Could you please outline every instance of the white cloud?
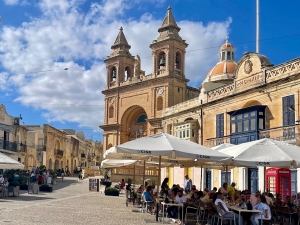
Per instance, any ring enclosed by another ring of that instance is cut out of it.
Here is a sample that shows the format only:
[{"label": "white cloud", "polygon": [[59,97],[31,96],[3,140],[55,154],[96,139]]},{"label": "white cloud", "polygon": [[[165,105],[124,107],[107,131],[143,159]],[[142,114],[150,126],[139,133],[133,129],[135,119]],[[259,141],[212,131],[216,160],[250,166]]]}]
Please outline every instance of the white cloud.
[{"label": "white cloud", "polygon": [[4,0],[4,3],[7,5],[15,5],[19,4],[19,0]]},{"label": "white cloud", "polygon": [[[88,12],[82,12],[81,5],[82,0],[43,0],[38,4],[43,15],[39,18],[33,18],[29,23],[24,23],[19,27],[4,27],[0,35],[0,60],[4,68],[16,75],[0,75],[0,89],[4,85],[12,84],[18,91],[19,95],[15,101],[48,111],[42,115],[50,121],[65,121],[76,122],[83,126],[96,128],[103,122],[103,97],[101,92],[105,87],[105,65],[102,61],[111,51],[110,47],[117,36],[119,27],[123,26],[127,40],[132,47],[130,52],[134,55],[140,54],[142,61],[142,68],[147,74],[151,73],[151,50],[148,45],[159,36],[157,31],[165,15],[158,20],[149,13],[142,14],[140,19],[134,19],[130,16],[126,19],[128,9],[136,4],[143,4],[138,0],[134,1],[124,0],[106,0],[101,3],[92,3]],[[218,60],[218,48],[204,49],[213,46],[221,46],[227,34],[231,19],[221,22],[212,22],[206,25],[200,22],[188,21],[179,21],[178,25],[182,28],[180,34],[189,44],[186,56],[186,75],[194,85],[198,86],[209,70]],[[32,73],[32,71],[46,71],[55,70],[48,72]],[[68,67],[67,71],[62,69]],[[197,51],[191,50],[202,49]]]}]

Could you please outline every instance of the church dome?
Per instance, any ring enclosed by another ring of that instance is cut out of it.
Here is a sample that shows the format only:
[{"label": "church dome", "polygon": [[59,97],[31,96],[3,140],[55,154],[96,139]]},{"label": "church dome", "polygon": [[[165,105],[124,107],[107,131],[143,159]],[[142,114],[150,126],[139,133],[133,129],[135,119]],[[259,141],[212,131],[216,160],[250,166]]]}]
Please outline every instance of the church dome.
[{"label": "church dome", "polygon": [[228,36],[225,43],[221,46],[220,51],[219,61],[209,72],[206,77],[207,81],[210,82],[218,82],[223,83],[223,82],[227,83],[228,81],[233,80],[234,76],[233,74],[237,64],[234,60],[234,48],[232,44],[228,42]]},{"label": "church dome", "polygon": [[227,41],[225,42],[227,43],[225,43],[221,46],[220,51],[224,50],[228,48],[234,48],[232,44]]},{"label": "church dome", "polygon": [[218,64],[208,73],[206,77],[208,77],[218,75],[229,73],[233,73],[237,65],[236,62],[232,61],[228,61],[228,62],[225,61],[223,62],[216,63]]}]

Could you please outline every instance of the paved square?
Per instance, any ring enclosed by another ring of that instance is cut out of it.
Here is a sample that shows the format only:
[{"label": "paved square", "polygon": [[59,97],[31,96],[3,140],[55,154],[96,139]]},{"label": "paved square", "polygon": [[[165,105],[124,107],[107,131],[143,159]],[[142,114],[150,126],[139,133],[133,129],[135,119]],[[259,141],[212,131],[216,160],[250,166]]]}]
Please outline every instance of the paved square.
[{"label": "paved square", "polygon": [[[53,224],[57,225],[66,224],[82,224],[97,225],[101,224],[106,225],[139,225],[146,224],[145,219],[149,219],[154,221],[154,217],[148,214],[136,213],[132,212],[133,206],[125,207],[125,193],[118,197],[106,196],[102,193],[92,192],[88,192],[88,179],[77,181],[77,178],[73,177],[67,177],[64,182],[58,181],[52,193],[43,192],[39,192],[39,194],[28,194],[26,190],[21,192],[19,197],[0,198],[0,208],[1,212],[0,219],[0,224],[20,224],[24,225],[41,224]],[[146,223],[149,225],[152,223]]]}]

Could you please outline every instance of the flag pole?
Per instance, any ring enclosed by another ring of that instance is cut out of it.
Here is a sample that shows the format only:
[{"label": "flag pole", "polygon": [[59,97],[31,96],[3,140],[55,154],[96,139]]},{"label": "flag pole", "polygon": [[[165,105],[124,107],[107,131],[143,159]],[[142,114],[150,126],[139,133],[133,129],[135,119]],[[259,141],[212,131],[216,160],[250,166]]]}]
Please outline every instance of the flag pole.
[{"label": "flag pole", "polygon": [[259,0],[256,0],[256,53],[259,53],[260,49],[260,42],[259,44],[260,40],[260,15]]}]

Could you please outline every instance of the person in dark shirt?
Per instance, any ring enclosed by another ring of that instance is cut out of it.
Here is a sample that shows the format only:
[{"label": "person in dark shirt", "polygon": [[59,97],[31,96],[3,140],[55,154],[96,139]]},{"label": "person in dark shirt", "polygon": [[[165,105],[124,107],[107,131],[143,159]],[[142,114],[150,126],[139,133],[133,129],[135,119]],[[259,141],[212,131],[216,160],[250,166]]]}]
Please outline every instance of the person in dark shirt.
[{"label": "person in dark shirt", "polygon": [[[296,207],[292,201],[292,200],[291,196],[287,196],[284,205],[285,207],[286,205],[289,209],[291,214],[292,221],[294,225],[298,224],[298,212]],[[290,216],[289,214],[285,214],[285,215],[288,219]]]}]

